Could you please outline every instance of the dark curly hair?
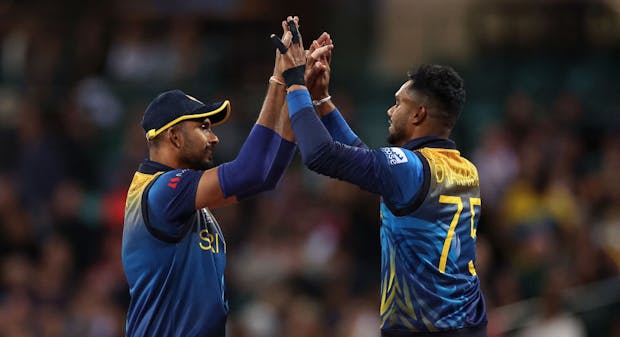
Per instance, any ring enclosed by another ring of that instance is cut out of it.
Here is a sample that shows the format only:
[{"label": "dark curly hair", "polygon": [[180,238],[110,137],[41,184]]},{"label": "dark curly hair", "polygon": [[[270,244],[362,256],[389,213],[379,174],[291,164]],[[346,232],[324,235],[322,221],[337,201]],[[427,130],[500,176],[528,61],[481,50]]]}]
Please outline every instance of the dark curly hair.
[{"label": "dark curly hair", "polygon": [[419,66],[415,72],[409,72],[408,75],[413,82],[411,89],[426,96],[430,99],[431,106],[434,107],[440,118],[444,120],[447,126],[452,128],[464,106],[466,93],[465,94],[464,83],[462,79],[454,69],[448,66],[426,64]]}]

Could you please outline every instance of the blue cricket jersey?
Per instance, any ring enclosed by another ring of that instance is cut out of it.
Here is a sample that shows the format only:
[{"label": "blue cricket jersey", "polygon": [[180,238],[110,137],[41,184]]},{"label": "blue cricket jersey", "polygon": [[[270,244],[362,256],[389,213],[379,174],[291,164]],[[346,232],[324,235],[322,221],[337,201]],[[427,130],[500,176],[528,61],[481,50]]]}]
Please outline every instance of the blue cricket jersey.
[{"label": "blue cricket jersey", "polygon": [[141,164],[132,181],[127,195],[122,247],[122,262],[130,289],[131,300],[127,315],[126,337],[159,336],[197,337],[224,336],[226,319],[228,311],[224,279],[226,245],[219,225],[208,209],[195,210],[195,197],[197,186],[203,171],[174,169],[147,159]]},{"label": "blue cricket jersey", "polygon": [[[382,331],[390,332],[411,331],[443,331],[482,326],[486,324],[486,311],[475,267],[476,254],[475,243],[481,203],[477,170],[472,163],[461,156],[450,140],[433,139],[422,148],[416,148],[416,141],[410,142],[402,148],[386,148],[382,150],[386,156],[388,165],[393,167],[385,178],[397,180],[402,189],[414,191],[404,199],[390,195],[383,196],[380,204],[382,226],[380,230],[382,254],[381,278],[381,307]],[[421,183],[409,177],[422,177]]]},{"label": "blue cricket jersey", "polygon": [[381,274],[381,335],[400,336],[440,331],[445,332],[463,329],[484,333],[487,321],[484,301],[475,267],[476,256],[475,245],[481,203],[477,170],[473,164],[461,156],[452,140],[431,136],[414,139],[400,147],[387,147],[373,150],[367,148],[351,131],[339,114],[323,117],[323,125],[318,119],[305,89],[287,94],[292,126],[305,164],[316,172],[353,183],[368,191],[381,195],[381,222],[380,235],[382,255]]}]

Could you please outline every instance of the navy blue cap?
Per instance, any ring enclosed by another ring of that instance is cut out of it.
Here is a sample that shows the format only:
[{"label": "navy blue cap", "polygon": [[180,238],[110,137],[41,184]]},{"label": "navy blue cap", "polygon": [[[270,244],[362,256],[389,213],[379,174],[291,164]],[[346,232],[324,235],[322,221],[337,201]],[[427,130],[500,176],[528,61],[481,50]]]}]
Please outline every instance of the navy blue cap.
[{"label": "navy blue cap", "polygon": [[213,126],[224,123],[228,118],[230,114],[230,103],[228,100],[207,105],[180,90],[177,89],[161,93],[150,103],[145,111],[141,124],[146,133],[147,140],[153,139],[159,134],[168,128],[184,120],[203,118],[209,117]]}]

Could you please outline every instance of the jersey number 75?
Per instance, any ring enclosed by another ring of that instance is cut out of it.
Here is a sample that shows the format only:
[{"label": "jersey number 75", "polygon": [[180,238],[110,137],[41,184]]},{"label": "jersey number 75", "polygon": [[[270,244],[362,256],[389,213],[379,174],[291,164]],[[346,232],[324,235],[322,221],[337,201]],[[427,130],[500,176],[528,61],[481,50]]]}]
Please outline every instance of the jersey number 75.
[{"label": "jersey number 75", "polygon": [[[455,204],[457,208],[448,230],[447,235],[444,241],[442,252],[439,263],[439,270],[441,273],[445,273],[446,266],[449,250],[451,246],[451,243],[455,233],[455,229],[458,224],[463,208],[463,201],[461,197],[455,196],[440,195],[439,200],[440,203],[449,204]],[[471,216],[470,221],[470,237],[475,240],[476,236],[475,219],[476,214],[474,206],[481,206],[481,199],[479,198],[469,197],[469,204]],[[468,264],[469,271],[474,277],[476,274],[474,264],[471,259]]]}]

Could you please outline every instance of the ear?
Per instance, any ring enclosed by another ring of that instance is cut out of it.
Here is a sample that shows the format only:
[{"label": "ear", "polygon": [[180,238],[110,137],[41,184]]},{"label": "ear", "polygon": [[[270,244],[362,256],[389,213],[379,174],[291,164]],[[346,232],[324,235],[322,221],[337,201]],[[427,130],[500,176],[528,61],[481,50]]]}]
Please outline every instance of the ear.
[{"label": "ear", "polygon": [[415,108],[414,108],[410,115],[410,122],[415,125],[419,125],[420,124],[425,120],[427,115],[427,111],[426,106],[422,105],[419,105]]},{"label": "ear", "polygon": [[180,149],[182,145],[183,141],[180,130],[174,126],[169,128],[166,132],[167,132],[167,136],[170,142],[175,148]]}]

